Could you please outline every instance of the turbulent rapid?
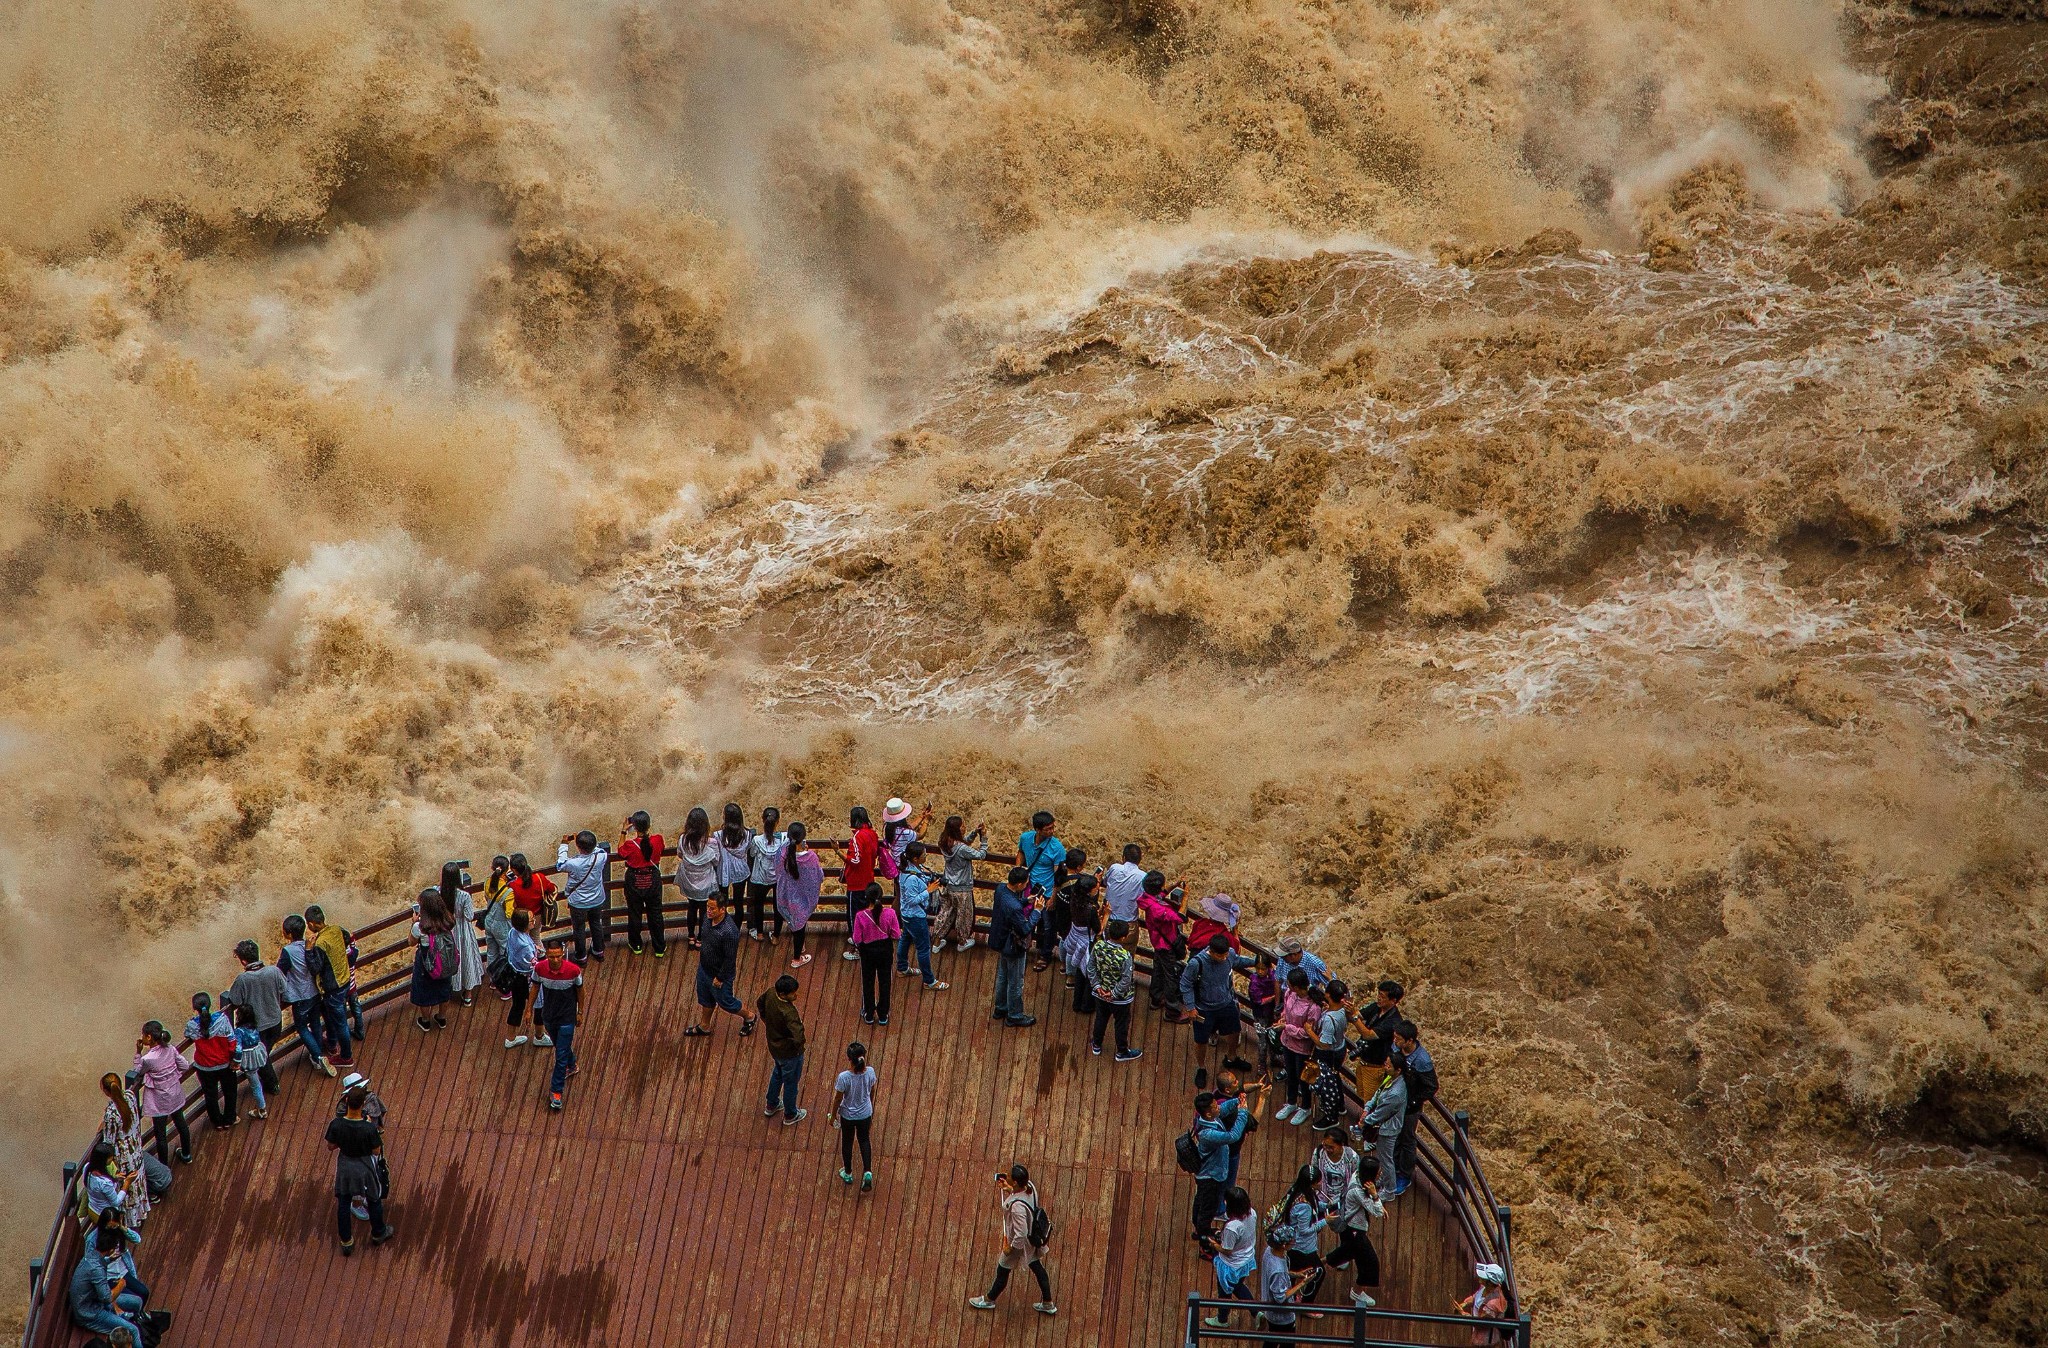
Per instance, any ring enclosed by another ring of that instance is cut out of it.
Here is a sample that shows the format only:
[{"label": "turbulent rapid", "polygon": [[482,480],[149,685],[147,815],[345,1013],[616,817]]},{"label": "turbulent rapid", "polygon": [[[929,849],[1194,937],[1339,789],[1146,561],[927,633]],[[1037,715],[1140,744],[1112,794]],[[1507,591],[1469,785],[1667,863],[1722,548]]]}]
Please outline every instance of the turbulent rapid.
[{"label": "turbulent rapid", "polygon": [[1052,807],[1092,853],[1135,838],[1195,884],[1239,895],[1257,934],[1299,933],[1357,977],[1399,977],[1518,1222],[1521,1280],[1545,1340],[1578,1344],[2038,1344],[2048,1313],[2040,1165],[2048,1107],[2048,548],[2048,31],[2037,3],[1664,6],[1625,0],[1107,0],[282,5],[170,0],[112,9],[17,6],[0,47],[0,480],[0,762],[0,991],[9,1081],[7,1246],[24,1258],[93,1117],[97,1075],[239,938],[316,898],[351,921],[393,909],[445,857],[528,844],[644,806],[662,825],[727,798],[830,821],[851,803],[926,797],[997,827]]}]

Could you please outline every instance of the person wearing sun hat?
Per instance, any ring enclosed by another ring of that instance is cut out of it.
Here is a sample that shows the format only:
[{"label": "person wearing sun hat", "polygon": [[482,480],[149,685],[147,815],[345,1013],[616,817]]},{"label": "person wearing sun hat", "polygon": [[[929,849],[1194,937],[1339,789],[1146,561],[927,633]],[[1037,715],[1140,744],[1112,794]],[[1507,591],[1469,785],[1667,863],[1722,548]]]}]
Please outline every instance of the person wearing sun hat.
[{"label": "person wearing sun hat", "polygon": [[[342,1078],[335,1113],[338,1118],[347,1114],[347,1098],[352,1090],[360,1086],[364,1092],[363,1117],[382,1131],[387,1112],[385,1104],[375,1092],[367,1075],[360,1072],[350,1072]],[[388,1161],[381,1149],[370,1159],[378,1177],[380,1193],[389,1195],[390,1187]],[[357,1194],[352,1197],[352,1213],[358,1220],[370,1220],[371,1214],[365,1195]]]},{"label": "person wearing sun hat", "polygon": [[[1507,1318],[1508,1306],[1505,1288],[1507,1276],[1503,1267],[1496,1263],[1480,1263],[1473,1270],[1480,1284],[1473,1293],[1457,1303],[1457,1313],[1480,1319],[1497,1320]],[[1472,1340],[1473,1345],[1487,1345],[1502,1342],[1502,1337],[1498,1331],[1485,1328],[1474,1329]]]}]

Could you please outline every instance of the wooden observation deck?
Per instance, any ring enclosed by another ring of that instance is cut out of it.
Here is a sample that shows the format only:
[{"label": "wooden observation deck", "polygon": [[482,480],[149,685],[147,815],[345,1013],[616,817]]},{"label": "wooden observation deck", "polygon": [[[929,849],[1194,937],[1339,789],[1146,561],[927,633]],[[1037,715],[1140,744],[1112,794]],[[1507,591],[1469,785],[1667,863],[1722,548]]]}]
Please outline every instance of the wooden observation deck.
[{"label": "wooden observation deck", "polygon": [[[938,957],[945,993],[899,978],[889,1027],[861,1024],[858,966],[839,957],[843,927],[826,907],[811,924],[814,961],[798,973],[808,1044],[802,1095],[811,1117],[792,1128],[762,1114],[770,1063],[762,1035],[740,1038],[737,1018],[719,1015],[711,1039],[680,1037],[696,1014],[693,953],[676,940],[664,961],[623,949],[588,974],[566,1110],[546,1109],[550,1051],[503,1047],[505,1005],[485,987],[471,1009],[450,1004],[448,1031],[418,1032],[405,1005],[404,912],[359,931],[371,1025],[356,1059],[386,1104],[395,1241],[342,1258],[333,1226],[332,1159],[321,1138],[338,1090],[281,1042],[270,1118],[212,1134],[194,1093],[195,1159],[148,1221],[139,1259],[156,1305],[176,1314],[167,1343],[266,1348],[707,1344],[730,1348],[860,1343],[1174,1348],[1187,1342],[1188,1294],[1213,1295],[1213,1275],[1187,1236],[1192,1180],[1174,1167],[1172,1138],[1187,1126],[1198,1052],[1188,1032],[1137,1006],[1132,1038],[1146,1056],[1125,1065],[1088,1053],[1086,1028],[1057,972],[1026,975],[1034,1027],[1012,1029],[990,1019],[995,959],[985,948]],[[1383,1262],[1382,1308],[1443,1314],[1469,1289],[1475,1260],[1511,1262],[1506,1209],[1495,1206],[1459,1115],[1426,1113],[1416,1182],[1373,1234]],[[990,1315],[965,1304],[988,1283],[1000,1245],[992,1172],[1023,1161],[1058,1226],[1049,1259],[1060,1315],[1037,1316],[1028,1274]],[[875,1191],[864,1195],[838,1181],[837,1135],[823,1123],[846,1043],[862,1039],[878,1072]],[[81,1240],[70,1212],[76,1166],[66,1165],[64,1203],[35,1267],[25,1348],[81,1344],[64,1299]],[[1297,1342],[1471,1344],[1474,1326],[1348,1312],[1300,1322]],[[1312,1147],[1310,1133],[1266,1119],[1244,1146],[1242,1180],[1262,1207],[1276,1200]],[[786,965],[786,948],[743,942],[739,993],[748,1004]],[[1527,1341],[1528,1321],[1514,1302],[1502,1342]],[[1344,1303],[1337,1272],[1321,1297]]]}]

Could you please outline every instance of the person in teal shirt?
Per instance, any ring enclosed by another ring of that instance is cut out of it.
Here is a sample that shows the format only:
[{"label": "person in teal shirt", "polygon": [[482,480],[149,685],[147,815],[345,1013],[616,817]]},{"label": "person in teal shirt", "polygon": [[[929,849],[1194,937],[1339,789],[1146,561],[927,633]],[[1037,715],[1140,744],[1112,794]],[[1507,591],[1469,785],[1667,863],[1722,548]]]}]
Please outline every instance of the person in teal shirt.
[{"label": "person in teal shirt", "polygon": [[1050,896],[1054,886],[1056,869],[1066,859],[1067,851],[1060,839],[1054,835],[1055,819],[1050,811],[1038,811],[1031,819],[1031,828],[1019,836],[1019,859],[1029,872],[1029,887],[1033,892]]}]

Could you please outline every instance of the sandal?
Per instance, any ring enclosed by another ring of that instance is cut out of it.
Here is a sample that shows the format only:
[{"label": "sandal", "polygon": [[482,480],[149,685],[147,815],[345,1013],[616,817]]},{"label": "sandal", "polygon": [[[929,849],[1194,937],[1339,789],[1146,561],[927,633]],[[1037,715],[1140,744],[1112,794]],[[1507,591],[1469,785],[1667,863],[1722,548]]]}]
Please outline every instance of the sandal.
[{"label": "sandal", "polygon": [[1032,968],[1034,972],[1047,970],[1050,966],[1050,960],[1038,959],[1033,962]]},{"label": "sandal", "polygon": [[941,991],[946,990],[950,987],[950,983],[943,981],[936,980],[923,984],[925,991]]},{"label": "sandal", "polygon": [[709,1029],[696,1025],[692,1025],[683,1030],[683,1037],[708,1037],[710,1033]]}]

